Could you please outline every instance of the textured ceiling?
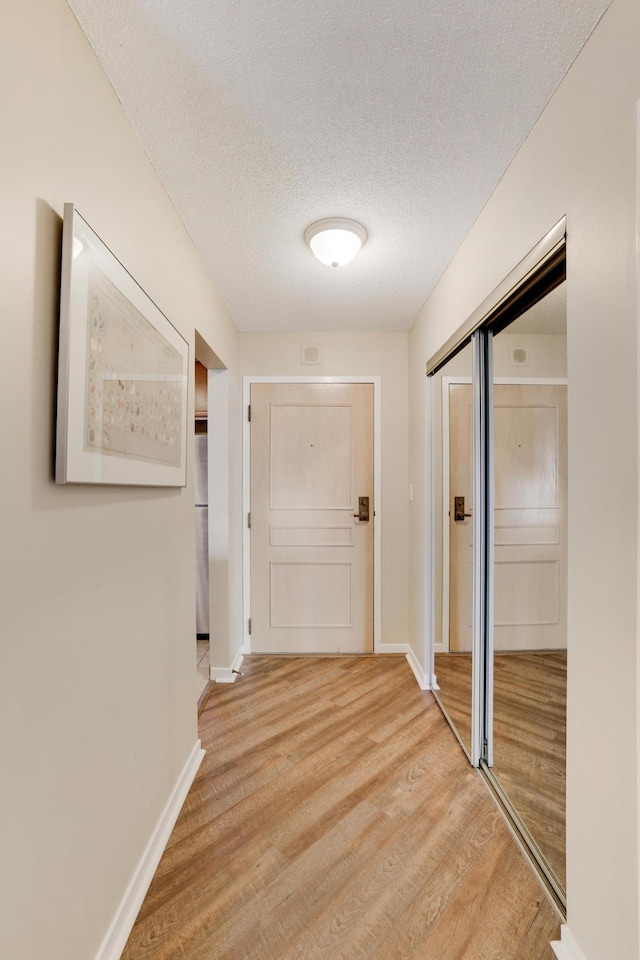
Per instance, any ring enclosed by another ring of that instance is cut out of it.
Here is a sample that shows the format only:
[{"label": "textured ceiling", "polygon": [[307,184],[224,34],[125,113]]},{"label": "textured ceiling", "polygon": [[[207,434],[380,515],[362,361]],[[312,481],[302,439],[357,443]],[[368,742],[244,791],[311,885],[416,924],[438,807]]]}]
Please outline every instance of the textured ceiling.
[{"label": "textured ceiling", "polygon": [[[611,0],[437,0],[224,0],[68,0],[99,57],[144,146],[241,330],[407,330],[544,106]],[[310,222],[329,216],[353,217],[366,227],[370,239],[348,267],[333,269],[317,262],[302,240]]]}]

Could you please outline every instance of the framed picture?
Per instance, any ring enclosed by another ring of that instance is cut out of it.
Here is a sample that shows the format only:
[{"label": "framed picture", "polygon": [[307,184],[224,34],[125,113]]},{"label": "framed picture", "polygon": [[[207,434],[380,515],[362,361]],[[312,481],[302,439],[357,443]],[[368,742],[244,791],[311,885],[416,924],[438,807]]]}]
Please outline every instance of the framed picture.
[{"label": "framed picture", "polygon": [[55,479],[57,483],[77,483],[185,486],[186,480],[188,344],[70,203],[64,206],[59,344]]}]

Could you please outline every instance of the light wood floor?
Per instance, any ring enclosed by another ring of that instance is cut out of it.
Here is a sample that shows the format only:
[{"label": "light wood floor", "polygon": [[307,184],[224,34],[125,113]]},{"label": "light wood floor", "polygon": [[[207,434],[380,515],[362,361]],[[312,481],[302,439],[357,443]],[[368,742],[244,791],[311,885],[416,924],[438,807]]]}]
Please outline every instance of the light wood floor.
[{"label": "light wood floor", "polygon": [[[518,653],[495,653],[494,665],[494,774],[541,850],[562,886],[566,886],[565,844],[566,740],[566,692],[567,658],[566,650]],[[471,658],[468,654],[437,654],[435,667],[443,704],[465,741],[470,734]]]},{"label": "light wood floor", "polygon": [[431,695],[420,691],[404,657],[263,657],[245,658],[242,676],[232,685],[215,685],[201,718],[201,735],[207,754],[172,835],[124,953],[124,960],[411,960],[553,960],[549,942],[559,935],[559,922],[477,773],[470,766]]}]

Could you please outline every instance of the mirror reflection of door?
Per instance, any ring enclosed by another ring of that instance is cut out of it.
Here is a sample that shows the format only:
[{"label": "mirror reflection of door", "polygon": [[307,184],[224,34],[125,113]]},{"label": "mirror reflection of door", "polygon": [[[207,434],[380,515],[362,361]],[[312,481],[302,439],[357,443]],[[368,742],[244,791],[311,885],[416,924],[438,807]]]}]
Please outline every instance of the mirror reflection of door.
[{"label": "mirror reflection of door", "polygon": [[448,517],[449,539],[449,651],[470,654],[472,649],[472,579],[473,547],[472,400],[472,389],[471,384],[453,382],[448,384],[449,436],[449,471],[448,484],[449,496]]},{"label": "mirror reflection of door", "polygon": [[[495,383],[494,388],[495,539],[494,646],[496,650],[561,648],[566,647],[566,385],[539,383]],[[449,651],[471,652],[471,579],[469,575],[473,542],[472,509],[471,430],[472,385],[449,383],[449,538],[450,542]]]}]

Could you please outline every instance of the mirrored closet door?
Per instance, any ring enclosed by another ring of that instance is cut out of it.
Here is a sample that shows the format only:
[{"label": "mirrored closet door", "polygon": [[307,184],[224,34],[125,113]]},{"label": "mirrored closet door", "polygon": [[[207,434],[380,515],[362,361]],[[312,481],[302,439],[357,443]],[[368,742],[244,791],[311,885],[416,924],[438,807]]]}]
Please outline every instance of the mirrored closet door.
[{"label": "mirrored closet door", "polygon": [[435,619],[436,623],[435,670],[438,679],[440,703],[468,756],[472,757],[473,641],[473,459],[472,344],[469,340],[464,348],[447,362],[434,376],[432,382],[433,426],[433,480],[435,503],[434,519],[436,555],[442,557],[442,563],[435,564]]},{"label": "mirrored closet door", "polygon": [[431,382],[433,523],[435,551],[433,594],[434,610],[434,671],[438,683],[437,699],[473,765],[479,767],[561,910],[566,902],[565,858],[567,498],[566,290],[564,232],[559,225],[535,252],[505,282],[427,366]]},{"label": "mirrored closet door", "polygon": [[567,455],[566,300],[566,281],[491,338],[493,381],[493,689],[493,730],[491,755],[485,759],[498,786],[528,832],[529,842],[563,891],[566,885],[565,863],[566,691],[567,658]]}]

